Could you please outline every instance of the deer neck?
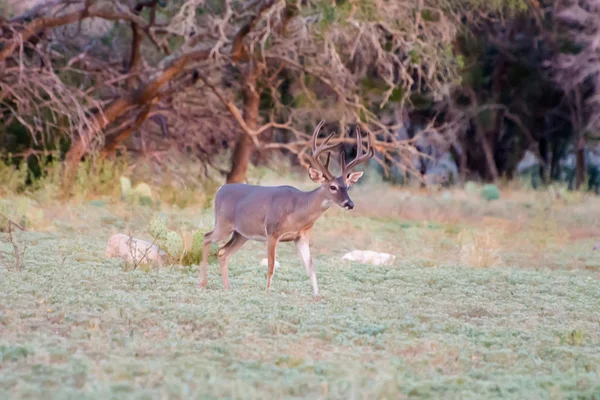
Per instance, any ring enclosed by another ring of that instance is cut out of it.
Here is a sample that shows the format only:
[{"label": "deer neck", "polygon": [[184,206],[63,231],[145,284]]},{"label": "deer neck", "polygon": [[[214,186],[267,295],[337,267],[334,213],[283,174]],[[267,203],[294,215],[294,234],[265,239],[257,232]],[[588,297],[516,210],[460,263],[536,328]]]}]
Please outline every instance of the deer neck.
[{"label": "deer neck", "polygon": [[309,192],[305,192],[306,200],[303,202],[305,206],[300,209],[304,217],[311,222],[316,221],[326,210],[330,208],[333,203],[327,199],[325,189],[321,187]]}]

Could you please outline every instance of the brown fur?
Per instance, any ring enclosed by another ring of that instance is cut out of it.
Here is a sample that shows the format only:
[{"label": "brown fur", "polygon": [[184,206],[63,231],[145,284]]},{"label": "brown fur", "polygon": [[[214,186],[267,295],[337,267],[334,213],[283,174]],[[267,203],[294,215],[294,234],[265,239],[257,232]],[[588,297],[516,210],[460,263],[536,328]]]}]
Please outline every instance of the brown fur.
[{"label": "brown fur", "polygon": [[230,239],[219,251],[219,260],[223,284],[226,289],[230,289],[227,262],[229,257],[236,252],[249,240],[267,242],[268,270],[266,291],[269,291],[274,271],[277,243],[295,241],[300,256],[304,263],[313,287],[313,294],[318,297],[318,287],[309,247],[309,240],[314,223],[333,203],[350,210],[355,206],[348,195],[348,189],[362,176],[363,172],[348,172],[352,167],[372,156],[369,139],[369,151],[362,156],[359,149],[356,159],[347,168],[343,162],[343,175],[335,178],[328,170],[328,161],[324,166],[318,162],[318,155],[336,146],[326,146],[329,136],[319,148],[316,147],[316,136],[323,123],[321,122],[313,134],[313,159],[317,168],[309,168],[310,179],[322,185],[313,191],[305,192],[290,186],[259,186],[235,183],[222,186],[216,194],[214,206],[215,216],[215,226],[213,230],[205,234],[203,258],[200,270],[200,287],[206,287],[208,283],[207,274],[209,244],[224,240],[231,235]]}]

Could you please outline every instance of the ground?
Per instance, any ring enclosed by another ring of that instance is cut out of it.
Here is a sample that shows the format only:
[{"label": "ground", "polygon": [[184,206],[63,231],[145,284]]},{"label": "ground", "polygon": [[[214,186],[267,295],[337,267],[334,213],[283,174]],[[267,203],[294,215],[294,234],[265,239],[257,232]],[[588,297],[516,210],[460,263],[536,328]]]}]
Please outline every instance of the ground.
[{"label": "ground", "polygon": [[[12,246],[2,236],[0,278],[0,398],[89,398],[329,398],[333,399],[470,398],[525,398],[529,399],[600,398],[600,251],[591,250],[600,239],[598,198],[562,192],[503,190],[501,199],[486,203],[475,194],[458,190],[426,192],[369,185],[351,191],[357,207],[352,211],[332,209],[315,225],[312,247],[322,299],[314,302],[309,281],[293,244],[280,245],[272,293],[265,294],[266,268],[259,265],[267,252],[263,243],[250,242],[230,260],[231,291],[223,291],[217,263],[211,260],[208,291],[198,289],[197,266],[132,269],[115,259],[104,259],[104,247],[111,234],[122,232],[148,239],[145,226],[154,211],[149,207],[127,207],[117,200],[86,202],[67,206],[46,204],[28,232],[15,234],[21,246],[27,244],[23,271],[12,269]],[[211,229],[212,209],[163,207],[171,225],[191,234],[195,228]],[[340,260],[343,254],[356,248],[389,252],[398,256],[392,266],[369,266]]]}]

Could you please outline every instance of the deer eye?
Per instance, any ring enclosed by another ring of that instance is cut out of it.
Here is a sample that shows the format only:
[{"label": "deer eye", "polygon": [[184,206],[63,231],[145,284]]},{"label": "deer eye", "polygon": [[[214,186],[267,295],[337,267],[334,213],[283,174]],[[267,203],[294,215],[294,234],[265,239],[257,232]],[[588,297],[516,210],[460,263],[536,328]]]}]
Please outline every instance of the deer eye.
[{"label": "deer eye", "polygon": [[337,191],[337,187],[333,185],[330,185],[329,187],[332,192],[333,192]]}]

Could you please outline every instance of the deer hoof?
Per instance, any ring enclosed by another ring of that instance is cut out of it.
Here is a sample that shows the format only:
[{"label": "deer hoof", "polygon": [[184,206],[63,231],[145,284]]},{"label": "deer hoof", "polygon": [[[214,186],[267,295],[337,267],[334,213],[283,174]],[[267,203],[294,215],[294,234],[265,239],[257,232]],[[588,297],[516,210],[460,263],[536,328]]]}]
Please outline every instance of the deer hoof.
[{"label": "deer hoof", "polygon": [[206,288],[208,284],[208,282],[203,280],[201,280],[198,285],[201,288]]}]

